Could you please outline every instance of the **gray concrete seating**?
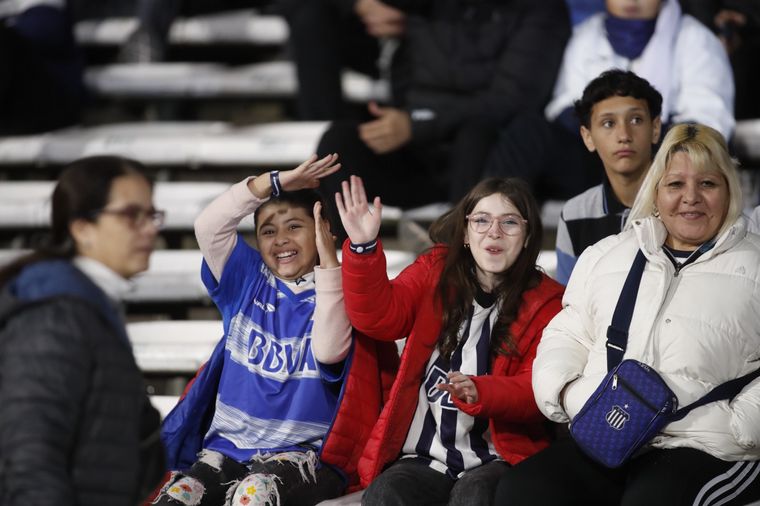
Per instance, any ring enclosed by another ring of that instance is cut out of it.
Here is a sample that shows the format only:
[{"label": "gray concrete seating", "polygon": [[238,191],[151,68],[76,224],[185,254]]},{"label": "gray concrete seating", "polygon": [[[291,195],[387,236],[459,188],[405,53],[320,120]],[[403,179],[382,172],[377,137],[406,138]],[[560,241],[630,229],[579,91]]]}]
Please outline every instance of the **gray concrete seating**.
[{"label": "gray concrete seating", "polygon": [[148,165],[193,169],[202,166],[293,167],[309,157],[315,151],[319,138],[328,126],[328,122],[281,122],[242,127],[236,127],[224,122],[200,122],[120,123],[90,127],[74,127],[43,134],[0,138],[0,167],[12,167],[59,165],[67,163],[84,156],[100,154],[116,154],[136,159]]},{"label": "gray concrete seating", "polygon": [[[206,290],[200,279],[200,269],[202,256],[199,250],[157,250],[151,257],[149,269],[133,278],[134,289],[125,296],[125,302],[136,304],[155,303],[211,303]],[[388,276],[394,277],[404,268],[414,260],[414,255],[408,252],[393,250],[386,251]],[[9,262],[26,252],[25,250],[0,250],[0,266]]]},{"label": "gray concrete seating", "polygon": [[[248,44],[257,45],[282,45],[288,40],[288,25],[280,16],[262,14],[254,9],[243,9],[186,18],[180,18],[175,21],[170,29],[169,38],[170,43],[176,45]],[[86,20],[78,22],[75,27],[75,36],[78,43],[84,46],[118,46],[124,43],[137,27],[137,20],[133,18],[111,18],[99,20]]]},{"label": "gray concrete seating", "polygon": [[144,373],[162,373],[193,374],[209,357],[215,346],[223,335],[222,322],[217,320],[191,320],[175,321],[156,321],[129,323],[127,329],[137,364]]},{"label": "gray concrete seating", "polygon": [[[94,95],[111,99],[249,99],[294,98],[297,92],[297,82],[294,64],[289,61],[273,61],[239,66],[232,66],[216,63],[121,63],[87,68],[85,79],[87,87]],[[386,100],[390,94],[387,81],[373,79],[365,75],[350,70],[343,73],[342,82],[345,97],[349,101],[361,103],[371,100]]]},{"label": "gray concrete seating", "polygon": [[[50,211],[50,200],[55,181],[0,181],[0,229],[8,229],[21,230],[49,227]],[[192,230],[194,220],[208,203],[230,186],[226,183],[204,182],[156,182],[154,192],[154,200],[156,208],[167,211],[164,228],[168,230]],[[243,231],[253,230],[253,218],[242,220],[239,229]]]}]

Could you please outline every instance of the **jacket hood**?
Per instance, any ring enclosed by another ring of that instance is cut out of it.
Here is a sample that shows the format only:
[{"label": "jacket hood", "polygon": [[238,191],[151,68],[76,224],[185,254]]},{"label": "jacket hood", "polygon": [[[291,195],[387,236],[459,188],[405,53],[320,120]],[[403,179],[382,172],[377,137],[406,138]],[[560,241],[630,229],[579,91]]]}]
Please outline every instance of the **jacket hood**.
[{"label": "jacket hood", "polygon": [[4,320],[16,313],[23,307],[47,300],[60,297],[69,297],[79,299],[95,307],[102,315],[120,334],[124,334],[123,325],[119,315],[104,292],[93,283],[86,275],[67,260],[47,260],[34,263],[27,266],[14,278],[8,282],[0,294],[0,321]]}]

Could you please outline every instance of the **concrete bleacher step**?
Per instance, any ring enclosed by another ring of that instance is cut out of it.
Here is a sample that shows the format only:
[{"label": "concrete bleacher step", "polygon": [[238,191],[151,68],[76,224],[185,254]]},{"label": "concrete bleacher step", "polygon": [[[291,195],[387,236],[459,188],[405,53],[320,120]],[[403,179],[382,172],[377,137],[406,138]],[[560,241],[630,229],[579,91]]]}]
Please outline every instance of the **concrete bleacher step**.
[{"label": "concrete bleacher step", "polygon": [[315,152],[319,139],[328,126],[328,122],[280,122],[241,127],[236,127],[224,122],[152,122],[148,123],[121,123],[90,127],[74,127],[43,134],[0,138],[0,166],[12,167],[58,165],[68,163],[82,157],[101,154],[112,154],[133,158],[149,165],[194,168],[202,166],[294,167]]},{"label": "concrete bleacher step", "polygon": [[189,375],[194,374],[202,364],[208,360],[215,346],[223,335],[222,321],[217,320],[186,320],[182,321],[156,321],[128,323],[127,330],[137,364],[141,371],[149,373],[175,373]]},{"label": "concrete bleacher step", "polygon": [[734,142],[738,156],[743,165],[756,169],[760,169],[760,119],[754,119],[752,120],[746,120],[738,121],[736,127],[734,134]]},{"label": "concrete bleacher step", "polygon": [[[24,230],[48,227],[50,219],[50,201],[55,181],[0,181],[0,229]],[[167,211],[164,228],[168,230],[192,230],[195,219],[210,202],[229,187],[227,183],[204,182],[156,182],[154,190],[154,201],[156,208]],[[245,219],[240,223],[239,230],[244,231],[254,230],[252,219]]]},{"label": "concrete bleacher step", "polygon": [[[120,63],[88,68],[85,77],[86,86],[94,95],[114,99],[241,99],[294,98],[298,88],[295,66],[291,61],[274,61],[240,66],[231,66],[215,63]],[[372,100],[386,101],[390,94],[388,82],[381,80],[376,80],[352,70],[346,70],[342,76],[342,85],[345,98],[349,101],[360,103]]]},{"label": "concrete bleacher step", "polygon": [[[200,269],[203,256],[199,250],[158,250],[152,254],[148,270],[132,278],[134,288],[125,295],[125,301],[131,303],[211,303],[207,291],[200,279]],[[386,250],[388,277],[395,277],[404,268],[414,260],[414,254],[404,251]],[[0,266],[9,262],[28,251],[22,250],[0,250]]]},{"label": "concrete bleacher step", "polygon": [[[265,15],[254,9],[243,9],[187,18],[179,18],[172,24],[169,35],[170,44],[181,45],[243,44],[264,45],[282,45],[288,40],[288,26],[284,19],[275,15]],[[134,18],[110,18],[101,20],[86,20],[78,22],[75,27],[75,37],[78,43],[84,46],[121,46],[137,28],[139,22]]]}]

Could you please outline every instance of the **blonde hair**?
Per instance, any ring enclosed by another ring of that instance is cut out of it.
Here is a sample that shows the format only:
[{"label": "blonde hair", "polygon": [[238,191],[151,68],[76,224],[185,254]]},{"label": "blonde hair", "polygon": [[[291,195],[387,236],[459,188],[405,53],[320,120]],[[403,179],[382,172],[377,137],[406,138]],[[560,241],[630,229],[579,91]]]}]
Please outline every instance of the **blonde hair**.
[{"label": "blonde hair", "polygon": [[661,180],[670,166],[673,156],[680,152],[686,153],[693,167],[700,171],[716,171],[721,173],[727,182],[729,193],[729,204],[726,216],[719,233],[732,224],[741,216],[743,203],[737,164],[729,155],[726,143],[722,135],[714,129],[701,124],[690,123],[674,125],[667,133],[640,188],[630,212],[626,228],[630,228],[635,220],[655,215],[657,190]]}]

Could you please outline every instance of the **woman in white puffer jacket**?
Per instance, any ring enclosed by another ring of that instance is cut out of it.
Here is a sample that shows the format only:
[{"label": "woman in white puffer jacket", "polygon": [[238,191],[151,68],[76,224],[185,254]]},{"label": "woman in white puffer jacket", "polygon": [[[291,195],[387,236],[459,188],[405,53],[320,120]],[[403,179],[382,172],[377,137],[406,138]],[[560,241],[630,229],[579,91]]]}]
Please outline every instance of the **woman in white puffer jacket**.
[{"label": "woman in white puffer jacket", "polygon": [[[581,256],[566,288],[562,310],[545,329],[533,367],[533,386],[537,405],[553,422],[571,422],[607,373],[606,331],[636,253],[641,249],[647,260],[634,310],[624,359],[635,359],[654,368],[678,397],[680,407],[688,405],[722,383],[754,371],[760,364],[760,237],[748,233],[737,172],[719,132],[700,124],[677,125],[667,134],[633,206],[626,230],[587,249]],[[607,469],[584,456],[571,439],[561,440],[510,470],[500,484],[496,504],[739,504],[760,499],[760,381],[756,379],[731,401],[717,401],[693,410],[682,420],[669,424],[650,443],[650,449],[617,469]],[[552,473],[561,463],[562,473]]]}]

